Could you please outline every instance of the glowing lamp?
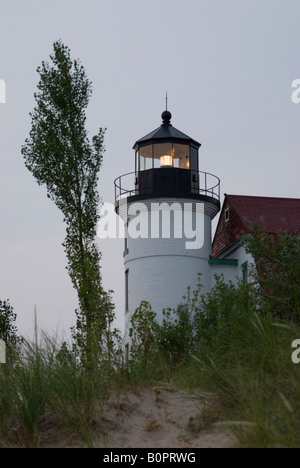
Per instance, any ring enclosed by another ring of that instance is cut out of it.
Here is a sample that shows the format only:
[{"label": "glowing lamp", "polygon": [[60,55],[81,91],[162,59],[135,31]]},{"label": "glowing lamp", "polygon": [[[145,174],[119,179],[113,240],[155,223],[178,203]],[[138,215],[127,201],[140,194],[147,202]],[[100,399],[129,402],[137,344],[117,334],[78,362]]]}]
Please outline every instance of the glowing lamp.
[{"label": "glowing lamp", "polygon": [[173,164],[173,160],[172,156],[168,155],[165,155],[160,157],[160,165],[161,167],[166,166],[171,166],[172,168]]}]

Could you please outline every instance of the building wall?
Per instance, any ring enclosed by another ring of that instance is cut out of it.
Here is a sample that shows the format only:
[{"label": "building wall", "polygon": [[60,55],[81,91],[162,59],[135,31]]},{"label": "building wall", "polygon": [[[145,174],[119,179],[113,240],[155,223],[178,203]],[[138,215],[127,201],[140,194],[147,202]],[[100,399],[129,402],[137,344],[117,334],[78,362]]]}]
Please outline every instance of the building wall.
[{"label": "building wall", "polygon": [[[240,218],[234,209],[229,203],[228,199],[225,199],[221,215],[219,221],[215,237],[213,243],[213,251],[212,255],[215,258],[221,255],[227,248],[235,243],[242,236],[245,231],[245,227]],[[228,208],[229,212],[229,221],[226,220],[225,213]]]},{"label": "building wall", "polygon": [[254,260],[252,256],[248,253],[246,253],[245,247],[241,246],[240,246],[237,250],[226,258],[231,259],[233,259],[234,258],[238,260],[237,273],[237,280],[242,280],[243,278],[243,268],[242,268],[245,263],[247,263],[248,272],[250,272],[251,267],[254,265]]},{"label": "building wall", "polygon": [[226,283],[230,282],[230,281],[236,284],[238,280],[238,268],[235,266],[228,265],[214,264],[215,265],[211,265],[211,287],[215,286],[216,282],[216,280],[215,275],[220,276],[224,275],[224,279]]},{"label": "building wall", "polygon": [[249,274],[254,264],[254,260],[252,256],[247,252],[243,246],[238,246],[233,252],[223,256],[220,262],[228,260],[236,260],[238,265],[234,266],[233,265],[217,264],[211,265],[211,272],[212,278],[211,283],[213,287],[216,282],[214,275],[223,275],[226,283],[230,281],[236,284],[245,278],[244,273],[246,267],[247,269],[247,275],[249,279]]},{"label": "building wall", "polygon": [[[163,239],[161,230],[162,216],[159,221],[159,238],[132,238],[128,236],[126,253],[124,257],[124,266],[128,276],[128,309],[125,313],[126,332],[130,328],[130,318],[142,301],[148,301],[157,315],[158,322],[162,320],[162,309],[167,308],[176,308],[181,301],[189,285],[194,290],[197,286],[199,273],[203,274],[200,281],[203,285],[203,292],[209,291],[211,287],[211,277],[209,261],[212,252],[211,237],[211,220],[218,211],[214,204],[202,203],[202,212],[197,221],[201,220],[201,226],[197,226],[198,241],[202,240],[203,245],[199,248],[187,248],[187,243],[192,241],[184,235],[180,238],[173,237]],[[192,200],[162,199],[145,201],[139,216],[141,223],[148,226],[148,234],[150,234],[154,221],[157,217],[150,210],[150,204],[157,203],[167,203],[175,208],[171,216],[170,229],[172,234],[179,226],[180,212],[183,213],[183,207],[191,206],[195,230],[196,226],[195,202],[191,205]],[[127,206],[129,233],[137,218],[130,215],[131,205]],[[125,218],[124,207],[120,207],[120,215]],[[186,230],[181,226],[183,235]],[[181,225],[184,219],[182,213]]]}]

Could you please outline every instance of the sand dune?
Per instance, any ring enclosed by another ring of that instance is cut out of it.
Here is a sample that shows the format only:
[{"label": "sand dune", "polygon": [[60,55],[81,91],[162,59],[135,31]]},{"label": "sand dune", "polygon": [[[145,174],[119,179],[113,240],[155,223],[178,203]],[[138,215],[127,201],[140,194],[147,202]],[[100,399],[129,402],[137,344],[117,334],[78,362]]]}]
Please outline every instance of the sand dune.
[{"label": "sand dune", "polygon": [[117,398],[111,396],[104,408],[104,423],[107,433],[97,441],[96,446],[100,447],[121,448],[224,448],[238,446],[237,441],[229,430],[217,428],[213,425],[217,420],[212,409],[195,396],[183,391],[176,391],[170,387],[145,388],[135,393],[131,392],[124,393]]}]

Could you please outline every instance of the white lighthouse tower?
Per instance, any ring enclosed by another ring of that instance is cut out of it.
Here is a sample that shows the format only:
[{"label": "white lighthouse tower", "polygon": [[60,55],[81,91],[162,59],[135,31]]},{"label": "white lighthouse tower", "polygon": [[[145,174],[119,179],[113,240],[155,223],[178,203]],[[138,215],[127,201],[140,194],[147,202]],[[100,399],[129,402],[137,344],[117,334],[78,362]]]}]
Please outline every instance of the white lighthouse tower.
[{"label": "white lighthouse tower", "polygon": [[115,180],[116,212],[123,218],[126,228],[126,234],[124,254],[125,278],[125,321],[127,342],[131,316],[142,301],[148,301],[157,315],[158,322],[162,317],[163,308],[176,308],[185,293],[188,286],[195,288],[198,282],[198,276],[200,272],[204,292],[211,288],[211,274],[209,262],[212,249],[211,222],[220,209],[220,181],[216,176],[199,171],[198,151],[201,145],[171,125],[171,113],[167,110],[162,113],[162,125],[136,142],[133,148],[135,152],[135,172],[121,176]]}]

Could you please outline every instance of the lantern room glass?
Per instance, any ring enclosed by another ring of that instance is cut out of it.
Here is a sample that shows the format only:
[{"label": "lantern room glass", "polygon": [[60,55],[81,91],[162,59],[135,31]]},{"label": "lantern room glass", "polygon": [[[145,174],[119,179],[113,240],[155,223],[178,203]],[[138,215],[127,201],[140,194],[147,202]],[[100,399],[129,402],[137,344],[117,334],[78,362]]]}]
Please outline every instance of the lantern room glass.
[{"label": "lantern room glass", "polygon": [[152,145],[148,145],[140,148],[139,153],[139,170],[141,171],[145,170],[152,169]]},{"label": "lantern room glass", "polygon": [[154,143],[140,147],[137,153],[137,170],[142,171],[154,168],[171,167],[182,169],[198,170],[198,150],[186,144],[167,142],[162,143]]}]

